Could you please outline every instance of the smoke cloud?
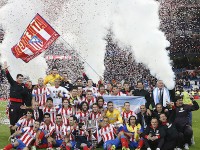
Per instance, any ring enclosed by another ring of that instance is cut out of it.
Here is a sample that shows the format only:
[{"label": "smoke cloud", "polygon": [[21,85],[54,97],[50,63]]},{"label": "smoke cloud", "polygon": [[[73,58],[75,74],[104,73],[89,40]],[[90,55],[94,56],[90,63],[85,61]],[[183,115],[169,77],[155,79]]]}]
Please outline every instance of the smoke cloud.
[{"label": "smoke cloud", "polygon": [[160,22],[158,13],[159,7],[159,3],[153,0],[118,0],[115,7],[115,12],[113,16],[113,30],[116,36],[119,40],[127,45],[131,45],[136,61],[141,62],[149,68],[152,75],[161,80],[162,80],[169,89],[173,89],[175,84],[174,79],[174,73],[170,64],[171,62],[169,57],[169,53],[166,51],[166,47],[168,47],[169,43],[166,39],[164,33],[159,30],[159,26]]},{"label": "smoke cloud", "polygon": [[[150,70],[152,75],[156,76],[158,79],[162,79],[166,85],[170,89],[174,87],[174,76],[166,47],[170,45],[163,33],[159,29],[159,21],[158,10],[159,4],[153,0],[89,0],[85,1],[81,0],[60,0],[56,1],[52,0],[47,1],[45,0],[35,0],[34,2],[29,0],[4,0],[3,6],[0,9],[0,24],[2,25],[5,32],[5,36],[2,44],[0,44],[1,56],[1,61],[7,61],[10,67],[11,74],[15,76],[18,73],[29,75],[32,80],[36,82],[39,77],[44,77],[47,66],[45,60],[42,55],[37,57],[26,64],[21,60],[14,57],[10,49],[19,41],[20,37],[33,17],[38,13],[42,16],[53,26],[55,30],[59,32],[61,36],[58,40],[64,43],[69,43],[91,66],[97,73],[97,75],[86,63],[85,66],[86,73],[96,82],[99,78],[99,74],[102,77],[104,69],[104,62],[103,64],[105,49],[105,43],[104,39],[111,22],[116,38],[123,43],[132,47],[136,60],[145,64]],[[72,49],[69,45],[68,49]]]},{"label": "smoke cloud", "polygon": [[19,40],[21,36],[32,19],[36,14],[38,12],[43,9],[41,8],[42,4],[39,0],[33,1],[36,3],[30,3],[30,1],[26,0],[19,0],[21,1],[13,0],[8,0],[7,4],[0,8],[0,25],[1,23],[5,32],[5,36],[3,41],[0,45],[1,53],[1,60],[2,62],[7,61],[8,65],[10,66],[9,68],[11,75],[12,73],[13,79],[19,73],[21,73],[26,76],[29,76],[31,80],[35,83],[36,83],[38,78],[40,77],[44,77],[45,75],[46,65],[47,67],[45,60],[41,55],[37,57],[28,63],[23,62],[21,59],[16,59],[13,54],[12,55],[11,48],[20,41]]},{"label": "smoke cloud", "polygon": [[[37,78],[45,76],[45,71],[47,67],[46,63],[44,59],[41,55],[32,60],[27,64],[21,60],[14,57],[10,49],[18,42],[20,37],[29,23],[36,13],[38,13],[44,17],[61,35],[60,41],[67,44],[68,43],[75,49],[79,51],[79,53],[90,66],[85,63],[85,68],[86,72],[95,82],[98,81],[99,77],[103,75],[104,67],[103,59],[104,59],[105,42],[103,39],[106,34],[106,28],[109,24],[110,1],[103,0],[95,0],[97,1],[90,0],[86,1],[78,0],[77,1],[71,0],[66,1],[62,0],[56,1],[51,0],[47,1],[43,0],[41,1],[37,0],[33,2],[29,0],[23,0],[19,1],[15,0],[8,0],[7,4],[0,9],[0,24],[2,24],[5,31],[5,38],[3,42],[0,46],[2,57],[1,61],[7,61],[10,66],[11,74],[15,75],[20,72],[20,73],[29,75],[31,79],[36,81]],[[96,72],[96,73],[90,68],[92,67]],[[40,67],[40,72],[36,71]],[[69,49],[72,48],[68,46]]]},{"label": "smoke cloud", "polygon": [[[107,33],[107,29],[110,23],[110,15],[111,11],[110,7],[112,6],[112,1],[108,0],[89,0],[85,1],[81,0],[70,0],[63,4],[62,15],[60,15],[57,21],[58,29],[59,33],[61,33],[64,40],[68,42],[75,50],[77,50],[87,63],[85,63],[85,70],[88,75],[91,79],[96,82],[99,80],[99,76],[102,76],[104,71],[104,64],[105,42],[104,38]],[[92,67],[96,72],[96,73],[90,68]],[[62,24],[64,20],[65,24]]]}]

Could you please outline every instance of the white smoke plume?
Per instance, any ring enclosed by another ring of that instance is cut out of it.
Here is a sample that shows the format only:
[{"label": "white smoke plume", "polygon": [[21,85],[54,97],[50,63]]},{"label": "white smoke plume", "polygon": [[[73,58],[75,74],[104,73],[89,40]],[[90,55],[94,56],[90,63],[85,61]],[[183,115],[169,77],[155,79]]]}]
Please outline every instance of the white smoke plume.
[{"label": "white smoke plume", "polygon": [[[86,72],[91,79],[96,82],[99,80],[99,76],[102,76],[104,71],[104,60],[105,46],[105,42],[104,38],[106,34],[110,21],[110,15],[111,11],[110,7],[112,6],[111,0],[89,0],[85,1],[81,0],[68,0],[63,6],[62,15],[60,15],[58,21],[57,19],[58,30],[61,34],[65,41],[67,41],[76,51],[77,49],[79,53],[84,59],[88,63],[85,63],[85,68]],[[90,68],[92,67],[97,73],[97,74]]]},{"label": "white smoke plume", "polygon": [[[17,43],[20,37],[30,21],[34,17],[37,12],[42,16],[60,33],[62,37],[65,41],[60,38],[58,39],[63,42],[67,41],[74,48],[79,51],[81,56],[92,66],[97,73],[101,76],[103,75],[104,67],[103,59],[104,59],[105,42],[103,39],[106,34],[106,28],[109,23],[110,2],[105,0],[97,0],[95,1],[91,0],[85,1],[79,0],[73,1],[75,0],[61,0],[57,1],[49,0],[50,1],[42,0],[37,0],[33,2],[29,0],[8,0],[8,2],[5,6],[0,9],[0,24],[2,24],[6,33],[5,38],[3,42],[0,46],[0,49],[2,49],[1,55],[3,56],[1,61],[7,61],[10,66],[11,74],[16,75],[17,73],[28,74],[32,80],[36,80],[39,76],[45,76],[46,65],[45,61],[41,55],[32,60],[27,64],[21,60],[14,57],[11,51],[11,47]],[[85,63],[85,69],[87,74],[96,82],[100,77]],[[40,72],[37,71],[39,67]]]},{"label": "white smoke plume", "polygon": [[172,70],[172,66],[169,64],[171,63],[168,52],[166,51],[166,47],[169,46],[169,42],[166,39],[164,33],[159,30],[159,26],[160,22],[158,13],[159,7],[159,3],[153,0],[119,0],[115,8],[115,13],[113,16],[113,30],[116,36],[119,40],[127,45],[131,46],[137,62],[141,62],[149,68],[152,75],[162,80],[169,89],[173,89],[175,84],[174,79],[174,74]]},{"label": "white smoke plume", "polygon": [[21,73],[25,75],[25,76],[29,76],[31,80],[35,83],[36,83],[38,78],[40,77],[44,77],[45,75],[46,66],[47,66],[45,61],[42,57],[42,55],[39,56],[32,60],[28,63],[23,62],[21,59],[16,59],[13,54],[12,55],[11,49],[14,45],[18,43],[21,36],[30,22],[36,14],[42,10],[42,3],[38,0],[34,1],[34,3],[29,2],[31,1],[25,0],[19,0],[21,1],[13,0],[8,0],[7,4],[0,8],[0,25],[1,23],[5,32],[5,36],[3,41],[0,45],[1,53],[1,62],[7,61],[9,68],[10,72],[12,75],[15,80],[15,78],[16,74]]},{"label": "white smoke plume", "polygon": [[[13,75],[20,73],[27,75],[29,75],[32,80],[37,80],[37,78],[45,76],[45,71],[47,66],[44,59],[41,55],[32,60],[27,64],[13,56],[11,49],[18,41],[27,26],[36,13],[40,14],[61,34],[62,38],[79,51],[81,56],[94,68],[99,75],[103,75],[104,67],[103,61],[104,57],[105,42],[103,39],[106,34],[106,29],[109,28],[110,21],[112,20],[113,24],[113,29],[117,38],[124,43],[128,45],[131,45],[134,51],[134,55],[138,62],[141,62],[148,66],[153,76],[154,74],[157,78],[162,79],[168,88],[173,88],[174,84],[174,75],[171,68],[167,51],[165,49],[169,44],[162,32],[158,30],[159,27],[158,4],[153,0],[89,0],[85,1],[81,0],[56,0],[58,1],[50,0],[49,1],[43,0],[35,0],[34,2],[30,0],[3,0],[8,3],[0,8],[0,21],[5,31],[5,38],[3,42],[0,46],[1,54],[2,56],[1,61],[7,61],[10,67],[11,73]],[[87,64],[85,65],[86,73],[96,82],[99,78]],[[114,12],[114,16],[110,15]]]}]

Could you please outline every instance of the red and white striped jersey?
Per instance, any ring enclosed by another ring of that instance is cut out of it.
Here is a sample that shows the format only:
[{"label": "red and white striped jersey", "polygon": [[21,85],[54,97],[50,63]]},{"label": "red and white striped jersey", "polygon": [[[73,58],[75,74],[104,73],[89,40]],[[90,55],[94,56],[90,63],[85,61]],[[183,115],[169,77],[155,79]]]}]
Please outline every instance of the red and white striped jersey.
[{"label": "red and white striped jersey", "polygon": [[105,92],[101,93],[98,91],[97,92],[95,95],[98,97],[101,96],[108,95],[107,91],[105,89]]},{"label": "red and white striped jersey", "polygon": [[42,122],[40,126],[40,129],[44,131],[46,135],[47,134],[52,135],[52,134],[55,130],[55,126],[53,122],[49,122],[51,123],[48,125],[44,122]]},{"label": "red and white striped jersey", "polygon": [[22,132],[23,134],[20,138],[21,141],[28,147],[33,140],[35,140],[36,136],[37,131],[36,133],[33,129],[33,127],[26,127],[22,129]]},{"label": "red and white striped jersey", "polygon": [[124,94],[126,94],[126,96],[129,96],[130,92],[131,91],[124,91]]},{"label": "red and white striped jersey", "polygon": [[74,141],[75,140],[75,136],[72,134],[76,129],[77,126],[73,127],[75,126],[67,126],[66,128],[66,132],[70,133],[70,141]]},{"label": "red and white striped jersey", "polygon": [[42,109],[43,113],[43,114],[48,113],[50,114],[51,121],[54,122],[55,122],[57,109],[56,107],[48,108],[49,107],[45,107]]},{"label": "red and white striped jersey", "polygon": [[87,97],[80,102],[79,103],[83,102],[84,101],[88,103],[90,109],[92,109],[92,106],[95,102],[96,104],[96,98],[94,97],[90,100],[87,99]]},{"label": "red and white striped jersey", "polygon": [[88,135],[87,137],[84,130],[80,130],[79,128],[78,133],[78,135],[81,136],[86,136],[88,139]]},{"label": "red and white striped jersey", "polygon": [[89,119],[89,111],[84,112],[80,111],[82,112],[77,112],[76,116],[79,121],[79,123],[86,123]]},{"label": "red and white striped jersey", "polygon": [[101,113],[100,112],[94,113],[95,112],[90,112],[90,114],[89,119],[92,120],[97,120],[100,116],[101,118]]},{"label": "red and white striped jersey", "polygon": [[61,108],[58,110],[58,114],[61,114],[63,119],[63,123],[66,125],[69,125],[69,121],[68,118],[73,115],[74,115],[74,111],[72,107],[67,108],[69,109]]},{"label": "red and white striped jersey", "polygon": [[99,130],[100,137],[101,136],[102,137],[104,142],[106,142],[106,141],[115,139],[114,132],[115,132],[114,127],[112,124],[107,125],[109,126],[103,127]]},{"label": "red and white striped jersey", "polygon": [[86,97],[82,96],[84,97],[79,98],[81,97],[78,97],[78,102],[79,104],[85,101],[86,101]]},{"label": "red and white striped jersey", "polygon": [[29,119],[27,119],[27,116],[24,116],[20,118],[16,124],[18,126],[18,130],[20,130],[25,127],[33,127],[35,120],[33,118]]},{"label": "red and white striped jersey", "polygon": [[79,103],[80,103],[85,100],[85,96],[78,96],[77,99]]},{"label": "red and white striped jersey", "polygon": [[56,135],[55,136],[56,140],[63,140],[63,139],[66,134],[66,126],[62,123],[61,125],[55,124],[54,132]]},{"label": "red and white striped jersey", "polygon": [[35,101],[38,101],[39,103],[39,108],[42,109],[46,102],[47,98],[50,94],[50,92],[48,88],[46,87],[39,88],[38,86],[38,88],[33,90],[32,92],[32,96],[35,97]]},{"label": "red and white striped jersey", "polygon": [[123,111],[122,114],[121,112],[122,117],[125,121],[126,122],[127,122],[130,116],[136,116],[136,114],[131,110],[128,112]]}]

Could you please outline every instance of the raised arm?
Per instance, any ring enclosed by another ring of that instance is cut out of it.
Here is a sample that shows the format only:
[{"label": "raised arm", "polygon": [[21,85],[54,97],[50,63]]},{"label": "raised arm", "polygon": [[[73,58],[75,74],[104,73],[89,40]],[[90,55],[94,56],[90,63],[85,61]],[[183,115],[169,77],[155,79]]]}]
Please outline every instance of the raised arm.
[{"label": "raised arm", "polygon": [[192,100],[193,105],[192,106],[188,105],[187,106],[187,110],[190,111],[195,111],[199,109],[199,107],[198,103],[194,100]]},{"label": "raised arm", "polygon": [[7,78],[9,83],[12,85],[13,85],[15,81],[13,79],[8,70],[8,67],[7,62],[4,62],[3,68],[4,68],[6,75]]}]

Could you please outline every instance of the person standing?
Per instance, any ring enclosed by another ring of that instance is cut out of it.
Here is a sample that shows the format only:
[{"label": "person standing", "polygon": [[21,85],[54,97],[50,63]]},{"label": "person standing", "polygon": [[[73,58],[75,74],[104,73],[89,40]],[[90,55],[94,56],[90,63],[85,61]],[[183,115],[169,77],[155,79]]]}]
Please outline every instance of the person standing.
[{"label": "person standing", "polygon": [[157,86],[153,91],[153,95],[152,97],[154,101],[154,103],[152,103],[153,105],[152,107],[154,108],[158,102],[159,103],[162,104],[162,105],[164,108],[168,105],[166,104],[171,102],[171,99],[169,91],[164,85],[163,81],[162,80],[158,80],[157,82]]},{"label": "person standing", "polygon": [[110,100],[107,104],[107,110],[105,112],[105,116],[108,117],[110,125],[111,124],[122,124],[123,122],[121,114],[115,107],[114,109],[114,103],[111,101]]},{"label": "person standing", "polygon": [[134,90],[133,95],[136,96],[144,96],[146,100],[146,101],[145,105],[148,110],[151,103],[150,93],[148,91],[144,90],[144,86],[142,81],[138,81],[137,84],[137,88],[138,89]]},{"label": "person standing", "polygon": [[69,98],[69,91],[66,90],[68,89],[63,88],[65,87],[60,86],[60,81],[61,80],[57,79],[54,81],[55,85],[53,86],[48,88],[50,92],[50,97],[54,98],[53,99],[53,103],[56,107],[57,106],[62,104],[62,98],[67,98],[65,97]]},{"label": "person standing", "polygon": [[47,98],[50,97],[50,91],[44,84],[44,80],[43,78],[39,78],[38,81],[38,83],[34,88],[32,92],[32,104],[36,102],[40,103],[39,104],[39,109],[43,109],[44,105],[45,106]]},{"label": "person standing", "polygon": [[147,127],[148,126],[150,125],[151,118],[151,115],[147,113],[147,107],[146,109],[145,105],[141,105],[140,108],[140,113],[137,114],[137,123],[138,123],[142,126],[145,131]]},{"label": "person standing", "polygon": [[50,84],[50,86],[54,86],[56,84],[54,83],[56,79],[57,79],[61,80],[62,78],[58,73],[58,69],[54,66],[53,68],[52,66],[51,74],[47,75],[44,79],[44,85]]},{"label": "person standing", "polygon": [[25,106],[25,109],[28,109],[32,107],[32,81],[28,80],[27,82],[26,80],[25,87],[25,93],[23,97],[23,101]]},{"label": "person standing", "polygon": [[[8,67],[6,62],[4,62],[4,68],[6,75],[7,78],[9,83],[10,83],[10,88],[9,103],[10,101],[9,109],[9,113],[10,125],[13,126],[17,123],[17,122],[22,116],[22,112],[21,108],[23,105],[23,98],[25,94],[25,86],[23,82],[24,80],[24,78],[22,74],[17,74],[16,79],[16,81],[13,79],[9,72]],[[14,130],[11,129],[10,132],[12,135],[14,132]]]},{"label": "person standing", "polygon": [[62,76],[63,80],[61,82],[60,86],[64,87],[65,88],[69,91],[71,91],[73,86],[73,84],[71,84],[69,78],[68,80],[68,75],[65,71]]}]

